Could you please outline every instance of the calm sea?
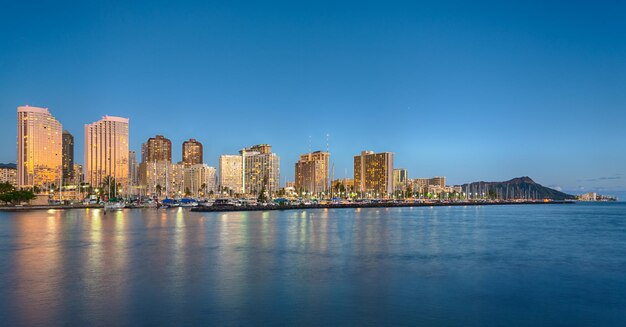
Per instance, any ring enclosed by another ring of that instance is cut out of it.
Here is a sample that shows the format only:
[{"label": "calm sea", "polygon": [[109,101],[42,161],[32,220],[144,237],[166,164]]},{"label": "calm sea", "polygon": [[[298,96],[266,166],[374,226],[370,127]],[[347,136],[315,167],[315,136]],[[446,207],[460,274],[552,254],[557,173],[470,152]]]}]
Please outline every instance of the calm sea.
[{"label": "calm sea", "polygon": [[329,209],[227,213],[195,213],[180,209],[127,210],[103,214],[101,210],[38,211],[19,213],[0,213],[0,324],[4,326],[45,326],[228,325],[306,325],[507,326],[626,326],[626,204],[620,203],[593,204],[371,209]]}]

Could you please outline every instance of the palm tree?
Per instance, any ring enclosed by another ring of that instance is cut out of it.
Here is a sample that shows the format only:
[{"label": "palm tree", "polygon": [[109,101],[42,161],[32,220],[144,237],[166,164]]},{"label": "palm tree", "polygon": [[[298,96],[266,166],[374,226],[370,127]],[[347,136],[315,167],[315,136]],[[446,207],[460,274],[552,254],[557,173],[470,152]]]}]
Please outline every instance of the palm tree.
[{"label": "palm tree", "polygon": [[114,177],[109,175],[104,178],[101,183],[101,187],[103,191],[102,193],[105,194],[109,195],[110,198],[115,197],[117,196],[117,192],[116,181]]}]

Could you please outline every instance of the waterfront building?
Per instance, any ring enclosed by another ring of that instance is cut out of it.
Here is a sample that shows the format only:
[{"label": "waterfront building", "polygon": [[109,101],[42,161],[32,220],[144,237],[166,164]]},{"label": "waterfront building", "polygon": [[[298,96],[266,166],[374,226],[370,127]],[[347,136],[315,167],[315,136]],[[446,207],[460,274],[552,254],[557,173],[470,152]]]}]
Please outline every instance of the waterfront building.
[{"label": "waterfront building", "polygon": [[295,190],[299,192],[305,192],[315,194],[325,193],[328,191],[329,183],[329,164],[330,152],[318,151],[301,155],[299,160],[295,165]]},{"label": "waterfront building", "polygon": [[73,176],[74,172],[74,138],[72,134],[65,130],[62,133],[62,164],[63,184],[71,184],[74,180]]},{"label": "waterfront building", "polygon": [[15,187],[17,184],[17,168],[11,165],[0,165],[0,183],[9,183]]},{"label": "waterfront building", "polygon": [[271,152],[271,146],[266,144],[257,145],[241,150],[240,153],[243,157],[243,171],[244,175],[243,182],[243,189],[245,193],[253,195],[259,195],[264,188],[270,195],[279,190],[280,184],[280,159],[278,155]]},{"label": "waterfront building", "polygon": [[362,151],[360,155],[354,157],[354,181],[356,192],[359,192],[362,197],[386,197],[393,192],[393,153],[387,152],[379,153],[375,153],[371,151]]},{"label": "waterfront building", "polygon": [[185,177],[184,183],[185,193],[195,198],[205,197],[214,194],[217,190],[217,186],[216,169],[205,164],[196,164],[192,165],[185,165]]},{"label": "waterfront building", "polygon": [[130,186],[134,186],[138,185],[138,165],[136,157],[136,152],[132,150],[130,151],[129,152],[129,184]]},{"label": "waterfront building", "polygon": [[394,189],[396,192],[399,191],[403,192],[405,191],[408,184],[408,173],[407,169],[400,168],[398,169],[394,169],[393,172],[393,179]]},{"label": "waterfront building", "polygon": [[285,184],[285,188],[293,188],[295,191],[295,181],[286,181]]},{"label": "waterfront building", "polygon": [[234,194],[243,194],[243,156],[239,155],[221,155],[219,161],[219,185],[222,191],[232,191]]},{"label": "waterfront building", "polygon": [[52,183],[58,185],[62,172],[62,125],[50,113],[47,108],[42,108],[27,106],[19,106],[17,112],[17,188],[31,188],[36,187],[49,189]]},{"label": "waterfront building", "polygon": [[129,172],[128,164],[129,146],[129,119],[115,116],[104,116],[101,120],[85,125],[85,141],[84,154],[85,176],[86,181],[93,187],[99,187],[109,175],[115,179],[116,184],[123,186],[127,185]]},{"label": "waterfront building", "polygon": [[166,138],[162,135],[155,135],[157,136],[148,139],[146,143],[142,144],[142,162],[165,161],[171,163],[172,161],[172,144],[170,140]]},{"label": "waterfront building", "polygon": [[202,144],[195,139],[190,139],[187,141],[183,142],[182,149],[182,155],[183,163],[187,165],[194,165],[203,163],[203,148]]},{"label": "waterfront building", "polygon": [[185,187],[185,166],[181,163],[171,163],[166,160],[155,161],[143,162],[139,164],[139,183],[145,191],[145,194],[149,196],[155,196],[171,198],[177,198],[184,195]]}]

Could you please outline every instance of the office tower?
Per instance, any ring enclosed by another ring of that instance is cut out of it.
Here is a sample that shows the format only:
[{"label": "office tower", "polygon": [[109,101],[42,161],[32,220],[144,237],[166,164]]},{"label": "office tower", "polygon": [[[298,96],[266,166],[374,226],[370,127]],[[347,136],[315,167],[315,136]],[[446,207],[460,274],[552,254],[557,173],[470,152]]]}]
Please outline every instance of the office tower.
[{"label": "office tower", "polygon": [[131,150],[130,152],[129,150],[129,185],[134,186],[138,185],[138,165],[136,157],[136,152]]},{"label": "office tower", "polygon": [[217,191],[217,186],[216,169],[205,164],[185,165],[185,178],[184,185],[186,193],[195,198],[204,197],[213,194]]},{"label": "office tower", "polygon": [[203,148],[201,143],[194,139],[190,139],[187,141],[183,142],[182,150],[183,162],[186,165],[194,165],[203,163]]},{"label": "office tower", "polygon": [[241,150],[240,153],[243,157],[243,173],[244,171],[243,188],[246,194],[259,195],[264,188],[270,195],[279,190],[280,182],[280,159],[277,154],[271,152],[271,146],[266,144],[257,145]]},{"label": "office tower", "polygon": [[47,108],[42,108],[26,106],[19,106],[17,112],[17,188],[30,188],[35,186],[41,188],[50,188],[52,184],[58,185],[62,172],[62,125],[49,112]]},{"label": "office tower", "polygon": [[361,196],[374,198],[387,196],[393,192],[393,153],[387,152],[379,153],[375,153],[371,151],[362,151],[360,155],[354,157],[354,180],[356,191],[361,193]]},{"label": "office tower", "polygon": [[219,184],[222,190],[228,192],[231,190],[236,194],[243,194],[243,156],[239,155],[221,155],[219,161]]},{"label": "office tower", "polygon": [[65,130],[64,130],[62,134],[62,166],[63,180],[63,184],[71,184],[73,180],[74,166],[74,138],[72,134]]},{"label": "office tower", "polygon": [[162,135],[155,135],[157,136],[148,139],[146,143],[142,144],[142,162],[166,161],[170,163],[172,162],[172,144],[170,140],[166,138]]},{"label": "office tower", "polygon": [[408,173],[407,169],[399,168],[401,169],[394,169],[393,172],[393,178],[394,190],[397,191],[405,191],[408,184]]},{"label": "office tower", "polygon": [[129,144],[129,120],[126,118],[111,116],[104,116],[101,120],[85,125],[85,141],[84,154],[85,176],[86,182],[91,184],[92,187],[100,187],[104,179],[110,176],[115,178],[116,185],[123,187],[127,186],[129,170],[128,166]]},{"label": "office tower", "polygon": [[301,155],[299,160],[295,165],[295,190],[298,192],[305,192],[313,194],[318,194],[328,192],[329,182],[329,164],[330,152],[318,151]]}]

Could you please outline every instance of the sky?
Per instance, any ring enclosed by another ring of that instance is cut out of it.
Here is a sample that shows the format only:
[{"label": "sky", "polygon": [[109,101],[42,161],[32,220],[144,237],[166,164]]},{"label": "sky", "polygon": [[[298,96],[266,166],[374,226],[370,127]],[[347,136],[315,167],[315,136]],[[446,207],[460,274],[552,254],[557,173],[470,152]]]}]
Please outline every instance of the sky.
[{"label": "sky", "polygon": [[395,152],[394,166],[409,169],[409,178],[445,175],[450,185],[476,181],[499,181],[525,175],[542,184],[572,193],[598,191],[608,194],[626,194],[626,2],[614,1],[431,1],[134,1],[130,3],[111,1],[3,1],[0,22],[0,162],[15,162],[16,106],[24,105],[46,107],[75,137],[77,162],[82,162],[84,126],[108,114],[130,118],[130,148],[137,151],[148,138],[160,133],[173,141],[173,160],[180,161],[182,142],[193,137],[203,143],[205,162],[217,167],[219,154],[235,154],[240,148],[267,142],[281,158],[281,182],[293,180],[294,166],[299,154],[329,148],[336,177],[352,176],[353,156],[364,150]]}]

